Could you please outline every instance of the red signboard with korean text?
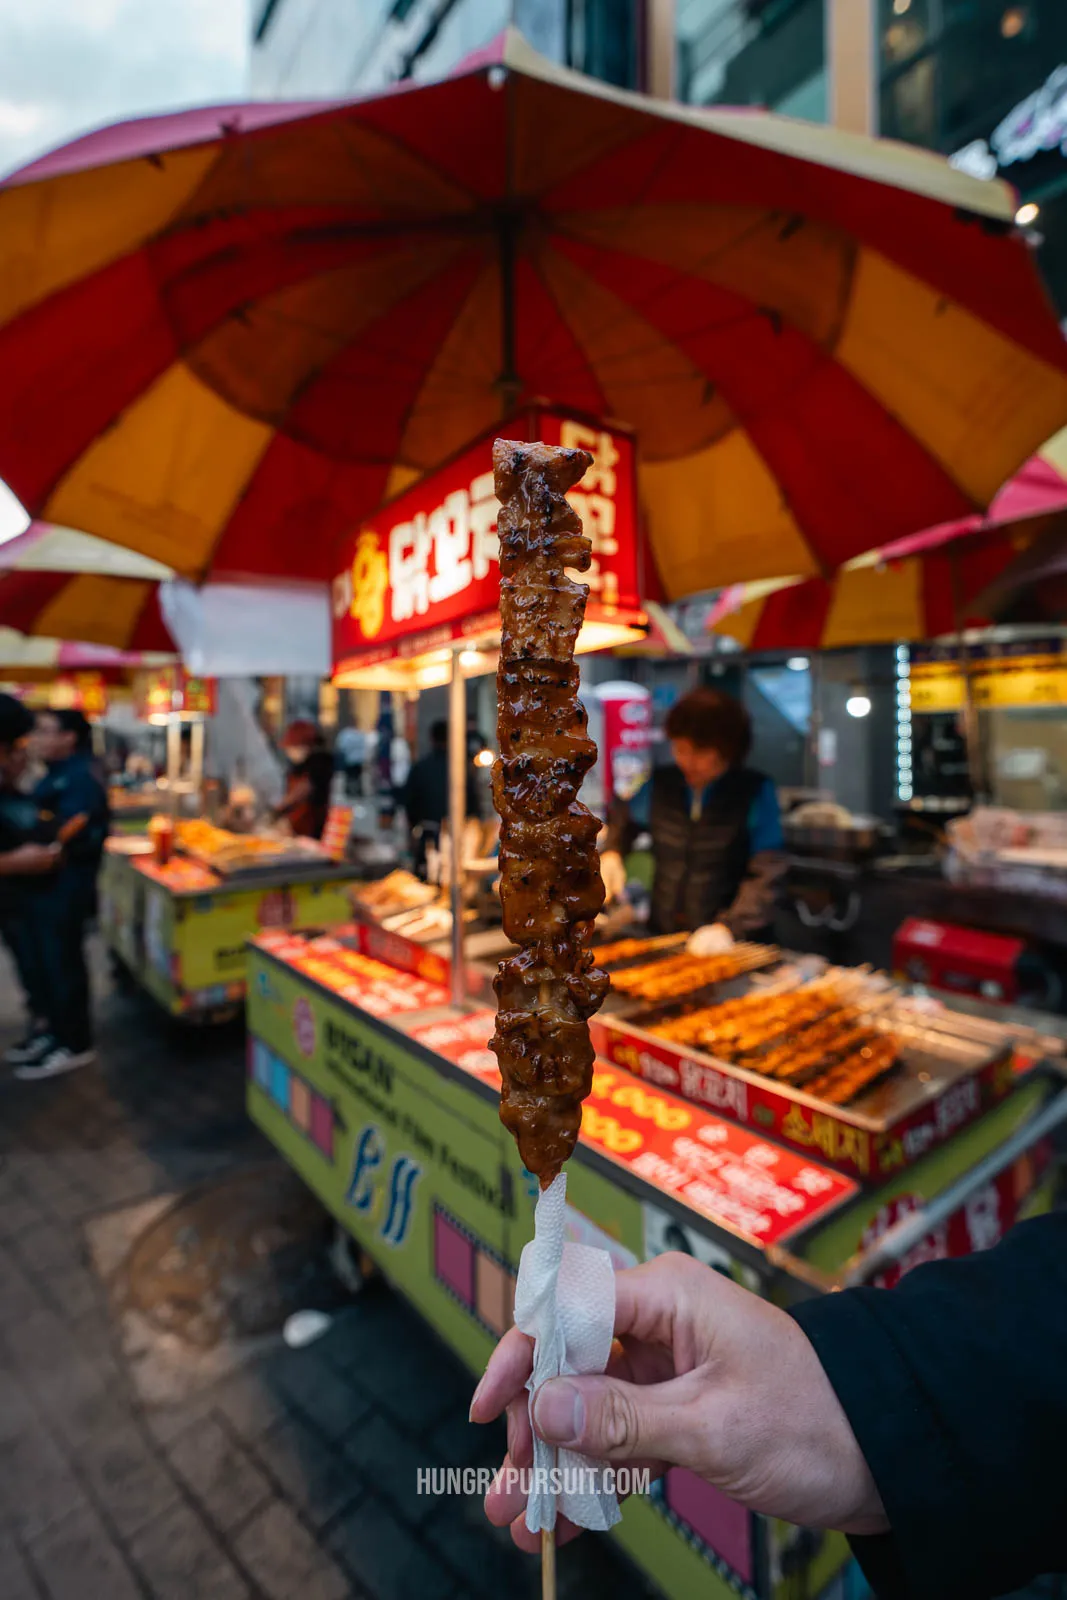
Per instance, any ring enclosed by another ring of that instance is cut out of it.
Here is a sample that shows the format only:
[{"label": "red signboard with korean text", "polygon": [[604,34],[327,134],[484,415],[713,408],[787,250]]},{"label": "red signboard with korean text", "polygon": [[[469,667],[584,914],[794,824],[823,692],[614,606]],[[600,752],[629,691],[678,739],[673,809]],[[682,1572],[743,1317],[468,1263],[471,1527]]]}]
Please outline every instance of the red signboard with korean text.
[{"label": "red signboard with korean text", "polygon": [[[870,1281],[877,1287],[893,1287],[906,1272],[927,1261],[954,1258],[990,1248],[999,1242],[1018,1218],[1026,1202],[1051,1161],[1051,1143],[1045,1139],[988,1183],[972,1193],[965,1203],[916,1244],[905,1256]],[[919,1194],[909,1192],[887,1201],[870,1221],[859,1240],[859,1248],[866,1250],[898,1222],[922,1208],[925,1202]]]},{"label": "red signboard with korean text", "polygon": [[375,1016],[386,1017],[405,1012],[414,1012],[445,1004],[448,998],[448,991],[439,984],[400,973],[393,967],[350,948],[330,935],[321,935],[306,941],[298,953],[286,955],[286,959],[297,970]]},{"label": "red signboard with korean text", "polygon": [[603,712],[603,733],[601,746],[607,802],[614,798],[630,801],[650,778],[652,769],[652,699],[648,691],[634,684],[632,694],[615,693],[608,697],[600,696]]},{"label": "red signboard with korean text", "polygon": [[108,689],[102,673],[98,671],[80,671],[58,678],[50,691],[48,703],[52,709],[67,708],[77,709],[90,718],[104,715],[108,708]]},{"label": "red signboard with korean text", "polygon": [[875,1131],[850,1120],[848,1110],[827,1104],[823,1110],[803,1103],[769,1084],[644,1032],[615,1016],[593,1018],[591,1029],[598,1053],[651,1083],[665,1087],[732,1120],[752,1127],[864,1180],[889,1177],[946,1141],[1012,1090],[1015,1079],[1010,1057],[992,1059],[977,1072],[953,1081],[941,1092],[885,1129]]},{"label": "red signboard with korean text", "polygon": [[418,482],[361,524],[344,546],[342,567],[333,584],[333,658],[335,671],[416,654],[462,639],[494,632],[498,627],[499,570],[496,519],[499,504],[493,492],[492,445],[498,435],[589,450],[594,463],[568,498],[579,512],[593,545],[593,566],[581,579],[591,587],[586,616],[591,620],[623,620],[640,609],[635,462],[632,437],[612,426],[574,419],[539,407],[527,410],[487,434],[430,476]]},{"label": "red signboard with korean text", "polygon": [[[595,1066],[591,1092],[584,1102],[580,1140],[707,1218],[758,1245],[773,1245],[822,1218],[859,1192],[856,1181],[808,1157],[772,1144],[752,1132],[648,1084],[599,1060]],[[413,1030],[413,1037],[446,1056],[474,1076],[499,1088],[500,1078],[486,1044],[494,1022],[493,1012],[485,1011],[466,1018],[453,1018]]]},{"label": "red signboard with korean text", "polygon": [[158,670],[139,672],[135,680],[134,694],[137,714],[142,721],[169,715],[195,716],[213,716],[217,709],[217,681],[213,678],[191,676],[181,667],[166,667]]},{"label": "red signboard with korean text", "polygon": [[592,1093],[583,1105],[581,1140],[700,1214],[761,1246],[777,1244],[859,1193],[854,1180],[760,1138],[739,1125],[722,1120],[674,1096],[650,1088],[626,1073],[599,1062],[595,1069]]}]

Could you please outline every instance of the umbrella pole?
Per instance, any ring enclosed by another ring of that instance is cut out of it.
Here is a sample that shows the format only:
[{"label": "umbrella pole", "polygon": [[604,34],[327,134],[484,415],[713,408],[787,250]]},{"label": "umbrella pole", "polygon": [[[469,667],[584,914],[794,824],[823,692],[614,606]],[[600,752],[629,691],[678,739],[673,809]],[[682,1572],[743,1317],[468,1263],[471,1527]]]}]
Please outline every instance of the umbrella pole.
[{"label": "umbrella pole", "polygon": [[448,708],[449,712],[448,746],[449,758],[449,824],[450,840],[449,895],[452,920],[451,933],[451,1001],[454,1007],[463,1007],[465,999],[464,943],[462,911],[462,854],[466,804],[466,687],[460,660],[460,648],[457,644],[452,650]]},{"label": "umbrella pole", "polygon": [[203,719],[198,719],[191,725],[190,766],[190,776],[196,798],[198,812],[202,810],[205,742],[205,724]]},{"label": "umbrella pole", "polygon": [[181,746],[181,717],[172,711],[167,721],[167,776],[169,808],[172,816],[176,817],[178,813],[178,785],[180,778]]},{"label": "umbrella pole", "polygon": [[950,547],[948,554],[952,603],[958,653],[963,689],[963,730],[967,759],[968,772],[974,799],[984,798],[986,790],[986,766],[979,712],[974,696],[971,666],[964,636],[964,608],[957,551]]},{"label": "umbrella pole", "polygon": [[820,788],[819,741],[822,721],[821,704],[822,670],[822,657],[820,651],[814,651],[809,658],[810,702],[808,736],[805,747],[805,768],[804,779],[805,785],[813,789]]}]

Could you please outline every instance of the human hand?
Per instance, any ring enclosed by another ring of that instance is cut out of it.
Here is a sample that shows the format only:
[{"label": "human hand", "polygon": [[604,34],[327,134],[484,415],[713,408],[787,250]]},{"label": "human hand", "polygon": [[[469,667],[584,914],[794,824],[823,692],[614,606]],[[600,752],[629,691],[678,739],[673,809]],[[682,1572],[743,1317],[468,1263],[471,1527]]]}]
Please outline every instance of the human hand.
[{"label": "human hand", "polygon": [[733,935],[725,924],[718,922],[713,924],[704,925],[694,931],[687,941],[686,948],[689,953],[699,956],[708,956],[725,952],[732,948],[735,942]]},{"label": "human hand", "polygon": [[[803,1525],[865,1535],[885,1531],[887,1523],[878,1492],[843,1411],[808,1339],[786,1313],[686,1255],[671,1253],[616,1275],[616,1339],[606,1375],[553,1379],[538,1389],[532,1411],[539,1436],[599,1460],[650,1467],[656,1477],[672,1464],[691,1469],[747,1508]],[[533,1456],[526,1381],[532,1369],[532,1340],[514,1327],[500,1340],[470,1406],[473,1422],[488,1422],[506,1410],[508,1446],[504,1467],[530,1468]],[[499,1476],[486,1497],[486,1515],[497,1526],[508,1526],[518,1547],[535,1553],[540,1539],[524,1525],[525,1493]],[[561,1518],[556,1535],[561,1543],[578,1531]]]},{"label": "human hand", "polygon": [[58,866],[61,848],[58,844],[47,845],[27,842],[4,856],[4,863],[10,873],[20,875],[39,875],[53,870]]}]

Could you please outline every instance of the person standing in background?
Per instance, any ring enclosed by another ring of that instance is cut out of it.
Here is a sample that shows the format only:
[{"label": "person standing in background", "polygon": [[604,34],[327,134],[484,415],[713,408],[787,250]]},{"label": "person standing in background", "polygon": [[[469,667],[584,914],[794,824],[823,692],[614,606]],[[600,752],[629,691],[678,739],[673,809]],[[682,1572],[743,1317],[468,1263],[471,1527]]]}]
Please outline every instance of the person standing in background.
[{"label": "person standing in background", "polygon": [[282,748],[288,762],[285,793],[282,802],[274,811],[275,818],[286,818],[294,835],[316,839],[321,839],[329,808],[334,766],[334,760],[320,728],[311,720],[299,719],[289,725],[282,740]]},{"label": "person standing in background", "polygon": [[[449,812],[449,729],[444,719],[433,722],[430,729],[431,750],[412,764],[400,797],[411,833],[415,870],[420,876],[425,875],[427,865],[426,848],[439,846],[442,826]],[[481,805],[477,790],[473,765],[468,757],[466,764],[466,816],[481,819]]]},{"label": "person standing in background", "polygon": [[359,797],[363,791],[363,777],[367,754],[368,739],[365,733],[355,725],[347,725],[340,730],[336,737],[334,751],[336,765],[344,775],[346,795],[350,798]]},{"label": "person standing in background", "polygon": [[[726,945],[734,938],[771,938],[777,883],[785,869],[784,840],[775,786],[768,777],[746,765],[752,738],[749,713],[736,698],[706,687],[687,694],[671,708],[664,723],[674,762],[654,770],[651,782],[633,803],[612,806],[602,864],[608,891],[624,877],[621,860],[642,828],[651,829],[654,871],[649,928],[654,934],[711,928]],[[642,817],[640,801],[648,807]]]},{"label": "person standing in background", "polygon": [[91,995],[85,945],[88,927],[96,912],[97,878],[110,822],[107,795],[92,749],[92,728],[81,711],[66,709],[39,714],[33,744],[47,771],[34,792],[41,834],[61,853],[54,873],[28,900],[32,948],[42,979],[46,1028],[30,1058],[15,1068],[15,1076],[30,1080],[60,1075],[90,1063],[95,1057],[92,1034]]},{"label": "person standing in background", "polygon": [[19,786],[28,765],[27,741],[35,723],[32,715],[15,697],[0,693],[0,938],[10,953],[23,990],[27,1011],[25,1035],[5,1053],[5,1061],[14,1067],[35,1059],[47,1030],[46,1015],[47,996],[32,937],[28,899],[59,864],[59,847],[41,844],[38,839],[38,806]]}]

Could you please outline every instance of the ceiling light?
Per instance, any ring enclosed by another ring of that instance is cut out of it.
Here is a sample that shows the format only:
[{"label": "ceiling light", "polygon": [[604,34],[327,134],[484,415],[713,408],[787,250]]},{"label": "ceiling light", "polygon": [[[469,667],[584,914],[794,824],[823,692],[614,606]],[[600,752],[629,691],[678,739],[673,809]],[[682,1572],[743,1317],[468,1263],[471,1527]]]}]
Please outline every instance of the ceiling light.
[{"label": "ceiling light", "polygon": [[845,707],[847,714],[854,718],[863,718],[870,714],[872,707],[871,699],[866,694],[853,694],[846,700]]},{"label": "ceiling light", "polygon": [[1000,32],[1005,39],[1013,39],[1023,32],[1027,22],[1027,7],[1020,5],[1009,6],[1003,13],[1000,22]]},{"label": "ceiling light", "polygon": [[796,655],[788,658],[786,662],[787,669],[798,672],[807,670],[809,666],[809,659],[805,656]]},{"label": "ceiling light", "polygon": [[1015,221],[1017,225],[1024,227],[1031,225],[1038,217],[1040,209],[1035,202],[1027,202],[1020,206],[1015,213]]},{"label": "ceiling light", "polygon": [[910,8],[911,4],[911,0],[893,0],[893,11],[895,15],[902,16],[906,14]]},{"label": "ceiling light", "polygon": [[480,768],[488,768],[492,766],[495,758],[492,750],[486,747],[479,750],[474,757],[474,765]]}]

